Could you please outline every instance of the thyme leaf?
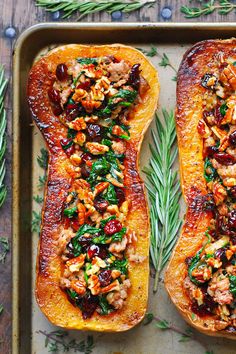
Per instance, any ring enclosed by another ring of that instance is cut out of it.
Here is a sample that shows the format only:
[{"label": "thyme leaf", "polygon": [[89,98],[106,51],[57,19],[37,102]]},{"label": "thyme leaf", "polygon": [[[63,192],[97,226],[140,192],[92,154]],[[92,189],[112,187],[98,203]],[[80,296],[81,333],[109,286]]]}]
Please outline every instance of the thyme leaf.
[{"label": "thyme leaf", "polygon": [[155,278],[153,291],[157,292],[159,276],[170,256],[177,239],[177,234],[181,224],[179,217],[180,208],[179,201],[181,194],[179,181],[177,177],[177,172],[173,172],[173,165],[177,156],[176,137],[174,116],[173,112],[168,113],[166,110],[163,110],[164,124],[162,124],[160,118],[156,115],[156,131],[152,130],[152,134],[153,142],[150,146],[151,156],[149,162],[149,166],[144,169],[147,179],[146,186],[148,190],[150,205],[151,231],[151,240],[150,253],[152,262],[155,269]]},{"label": "thyme leaf", "polygon": [[7,190],[4,181],[6,171],[5,162],[4,155],[5,157],[6,145],[6,128],[7,122],[6,111],[4,108],[4,100],[8,81],[5,77],[4,68],[0,64],[0,207],[2,206],[6,199],[7,194]]},{"label": "thyme leaf", "polygon": [[232,1],[226,0],[211,0],[204,3],[199,1],[197,1],[201,3],[198,7],[182,6],[180,10],[185,16],[185,18],[196,18],[205,15],[205,16],[210,14],[216,11],[218,11],[218,13],[222,15],[226,15],[232,11],[236,8],[236,4],[233,4]]},{"label": "thyme leaf", "polygon": [[40,153],[41,151],[41,156],[39,156],[37,157],[37,161],[40,167],[44,169],[45,170],[47,169],[48,163],[48,152],[45,148],[41,148]]},{"label": "thyme leaf", "polygon": [[33,232],[39,233],[40,232],[41,218],[41,212],[37,212],[33,210],[32,213],[31,230]]},{"label": "thyme leaf", "polygon": [[74,12],[79,12],[78,21],[85,16],[96,13],[100,13],[105,11],[109,13],[116,11],[122,11],[125,13],[129,13],[138,10],[146,5],[150,5],[154,4],[157,0],[109,0],[111,1],[103,0],[36,0],[36,6],[43,7],[46,11],[53,12],[60,10],[63,11],[63,18],[69,18]]},{"label": "thyme leaf", "polygon": [[41,330],[36,333],[39,333],[45,336],[45,347],[49,349],[47,350],[50,352],[56,352],[62,349],[65,352],[70,350],[71,348],[75,352],[80,352],[86,354],[90,354],[93,352],[94,346],[94,341],[93,336],[89,335],[86,339],[82,340],[79,342],[74,339],[70,339],[68,332],[60,330],[49,332],[43,331]]},{"label": "thyme leaf", "polygon": [[8,238],[4,237],[0,237],[0,263],[5,263],[6,256],[10,249],[10,247]]}]

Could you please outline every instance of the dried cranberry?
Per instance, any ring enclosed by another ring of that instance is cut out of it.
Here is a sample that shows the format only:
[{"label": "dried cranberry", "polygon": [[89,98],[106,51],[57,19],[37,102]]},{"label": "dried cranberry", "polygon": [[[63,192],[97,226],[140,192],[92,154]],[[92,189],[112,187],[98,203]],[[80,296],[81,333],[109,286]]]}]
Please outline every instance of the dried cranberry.
[{"label": "dried cranberry", "polygon": [[191,262],[193,257],[186,257],[185,260],[185,264],[188,266],[190,266]]},{"label": "dried cranberry", "polygon": [[82,314],[83,319],[86,319],[91,317],[95,311],[97,307],[98,303],[98,297],[90,294],[86,294],[83,298],[81,302]]},{"label": "dried cranberry", "polygon": [[81,167],[81,176],[85,179],[89,177],[90,175],[91,170],[90,167],[85,164],[84,163]]},{"label": "dried cranberry", "polygon": [[219,152],[214,154],[214,158],[221,164],[224,165],[232,165],[236,162],[234,157],[231,155],[227,153],[223,152]]},{"label": "dried cranberry", "polygon": [[216,258],[219,258],[222,263],[226,263],[227,261],[226,252],[226,248],[218,248],[220,249],[216,250],[214,254]]},{"label": "dried cranberry", "polygon": [[50,101],[51,99],[51,102],[55,103],[59,103],[60,105],[60,92],[57,90],[53,88],[51,88],[48,90],[48,94]]},{"label": "dried cranberry", "polygon": [[220,126],[224,118],[224,116],[222,114],[220,109],[221,105],[217,105],[214,111],[214,115],[216,120],[216,124],[219,126]]},{"label": "dried cranberry", "polygon": [[107,201],[103,199],[95,199],[94,204],[94,206],[98,212],[102,213],[105,212],[109,204],[108,201]]},{"label": "dried cranberry", "polygon": [[64,81],[68,79],[68,69],[66,64],[62,63],[63,64],[59,64],[56,69],[56,76],[59,81]]},{"label": "dried cranberry", "polygon": [[81,157],[82,161],[85,163],[87,162],[85,161],[89,161],[93,159],[92,155],[89,153],[83,153]]},{"label": "dried cranberry", "polygon": [[118,202],[118,206],[122,206],[121,205],[125,200],[125,194],[123,190],[124,189],[118,188],[120,187],[115,187],[116,194]]},{"label": "dried cranberry", "polygon": [[98,276],[99,280],[101,286],[104,287],[110,284],[110,283],[112,279],[111,274],[111,270],[102,270],[99,274]]},{"label": "dried cranberry", "polygon": [[214,301],[212,297],[207,293],[207,288],[201,288],[202,292],[203,290],[204,298],[204,302],[203,304],[199,306],[197,303],[198,302],[194,302],[191,307],[192,311],[193,312],[201,317],[203,317],[207,315],[212,315],[214,309],[217,305]]},{"label": "dried cranberry", "polygon": [[235,333],[236,332],[236,328],[233,326],[228,326],[228,328],[227,326],[225,330],[228,332],[233,333]]},{"label": "dried cranberry", "polygon": [[53,104],[52,109],[52,110],[54,114],[54,115],[59,116],[63,111],[62,106],[61,108],[60,104]]},{"label": "dried cranberry", "polygon": [[107,250],[105,246],[99,246],[94,244],[90,246],[89,246],[87,250],[88,257],[91,259],[96,256],[100,257],[101,259],[105,259],[107,255]]},{"label": "dried cranberry", "polygon": [[76,219],[72,219],[71,222],[71,226],[74,231],[78,231],[78,230],[80,227],[79,221]]},{"label": "dried cranberry", "polygon": [[89,90],[87,89],[89,89],[91,85],[91,81],[89,80],[85,80],[85,81],[78,84],[77,89]]},{"label": "dried cranberry", "polygon": [[139,88],[140,82],[140,64],[134,64],[131,69],[130,72],[128,82],[130,84],[137,90]]},{"label": "dried cranberry", "polygon": [[229,227],[235,229],[236,227],[236,210],[232,210],[228,215],[228,221]]},{"label": "dried cranberry", "polygon": [[85,237],[87,236],[82,235],[84,236],[80,236],[79,240],[79,244],[83,247],[88,247],[90,245],[92,238],[91,236]]},{"label": "dried cranberry", "polygon": [[83,109],[81,108],[76,104],[68,104],[66,107],[65,114],[66,112],[66,118],[68,121],[72,121],[73,120],[82,114]]},{"label": "dried cranberry", "polygon": [[69,157],[75,153],[75,148],[73,144],[72,146],[71,146],[67,149],[65,151],[66,155]]},{"label": "dried cranberry", "polygon": [[206,156],[211,157],[213,157],[216,152],[217,154],[219,150],[218,149],[216,146],[207,146],[205,150],[205,152]]},{"label": "dried cranberry", "polygon": [[229,135],[229,140],[230,144],[236,146],[236,130]]},{"label": "dried cranberry", "polygon": [[87,140],[89,141],[100,142],[103,136],[103,127],[97,124],[89,124],[86,131],[87,135]]},{"label": "dried cranberry", "polygon": [[236,199],[236,186],[233,187],[229,189],[231,190],[229,192],[231,197],[235,199]]},{"label": "dried cranberry", "polygon": [[69,242],[66,247],[67,251],[68,251],[67,256],[70,258],[74,258],[74,248],[71,242]]},{"label": "dried cranberry", "polygon": [[231,237],[231,241],[233,245],[236,245],[236,236],[232,236],[234,237]]},{"label": "dried cranberry", "polygon": [[111,219],[113,220],[108,221],[105,226],[104,229],[105,234],[110,235],[112,235],[120,231],[121,231],[122,227],[122,225],[120,221],[116,219]]}]

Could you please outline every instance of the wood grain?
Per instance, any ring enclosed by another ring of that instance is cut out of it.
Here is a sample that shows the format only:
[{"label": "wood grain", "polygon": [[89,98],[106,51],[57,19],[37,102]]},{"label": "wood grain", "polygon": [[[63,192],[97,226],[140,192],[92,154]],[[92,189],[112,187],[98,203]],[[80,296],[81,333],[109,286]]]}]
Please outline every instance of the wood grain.
[{"label": "wood grain", "polygon": [[[14,220],[11,220],[11,207],[12,203],[11,186],[11,175],[12,149],[11,145],[12,137],[12,126],[11,122],[12,108],[11,81],[12,63],[12,52],[15,40],[22,32],[26,28],[34,24],[48,21],[52,21],[52,15],[39,8],[35,8],[34,0],[0,0],[1,9],[0,22],[0,61],[5,67],[7,76],[10,80],[6,102],[6,107],[8,115],[8,124],[7,131],[8,145],[6,157],[7,168],[6,183],[8,187],[8,195],[7,200],[0,213],[0,236],[8,237],[11,241],[11,225]],[[0,304],[4,304],[4,311],[0,319],[0,339],[2,342],[0,345],[0,353],[11,353],[11,260],[12,252],[10,252],[4,265],[0,264],[1,283],[0,292]],[[137,12],[132,14],[122,16],[122,21],[127,22],[149,21],[153,22],[157,21],[162,22],[166,21],[161,17],[161,10],[166,6],[170,7],[172,11],[172,15],[171,22],[183,22],[187,21],[179,10],[181,6],[189,4],[188,0],[157,0],[157,3],[152,7],[148,8],[144,8]],[[230,14],[225,16],[214,13],[206,17],[202,17],[195,20],[201,22],[222,22],[224,21],[231,22],[235,21],[235,11]],[[105,13],[86,17],[82,20],[87,21],[109,22],[112,21],[111,15]],[[10,39],[5,36],[5,30],[9,27],[14,27],[16,31],[16,38]],[[64,21],[76,21],[76,15]]]}]

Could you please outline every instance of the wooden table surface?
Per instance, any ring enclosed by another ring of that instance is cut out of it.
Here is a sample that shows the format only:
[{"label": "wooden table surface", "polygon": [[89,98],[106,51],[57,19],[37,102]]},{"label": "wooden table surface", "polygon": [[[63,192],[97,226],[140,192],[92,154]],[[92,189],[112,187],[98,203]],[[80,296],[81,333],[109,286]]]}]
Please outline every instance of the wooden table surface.
[{"label": "wooden table surface", "polygon": [[[12,52],[16,38],[27,28],[32,25],[43,22],[52,21],[60,21],[60,14],[53,15],[35,7],[34,0],[0,0],[0,34],[0,61],[5,67],[7,76],[10,80],[6,102],[6,107],[8,115],[8,126],[7,130],[8,146],[6,157],[7,163],[7,169],[6,182],[8,189],[8,195],[7,200],[1,209],[0,218],[0,236],[8,237],[11,241],[11,227],[13,220],[11,220],[11,207],[12,203],[11,192],[11,175],[13,171],[11,169],[12,155],[11,151],[12,131],[11,117],[12,113],[11,76],[12,70]],[[120,21],[127,22],[149,21],[153,22],[157,21],[162,22],[166,21],[175,22],[195,21],[185,19],[180,10],[181,5],[185,5],[189,4],[189,0],[157,0],[157,3],[151,8],[144,8],[139,11],[128,15],[116,14],[112,16],[106,13],[88,16],[83,19],[83,21],[102,22]],[[0,264],[0,277],[1,281],[0,292],[0,304],[4,304],[4,310],[0,318],[0,353],[3,354],[11,353],[11,321],[12,317],[11,310],[11,257],[15,250],[11,250],[7,257],[5,264]],[[236,17],[234,11],[226,16],[215,13],[194,20],[201,22],[234,22]],[[63,21],[72,21],[76,18],[75,16]],[[164,17],[170,17],[168,20]]]}]

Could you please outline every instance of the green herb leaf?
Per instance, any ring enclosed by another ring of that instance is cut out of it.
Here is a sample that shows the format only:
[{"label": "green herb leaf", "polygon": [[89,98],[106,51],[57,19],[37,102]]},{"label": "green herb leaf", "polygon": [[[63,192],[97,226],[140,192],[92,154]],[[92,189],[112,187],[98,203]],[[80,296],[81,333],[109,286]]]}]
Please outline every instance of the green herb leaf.
[{"label": "green herb leaf", "polygon": [[148,190],[150,205],[151,227],[151,244],[150,253],[152,262],[156,272],[153,292],[157,291],[159,276],[170,256],[177,239],[178,231],[181,225],[181,221],[179,217],[180,208],[179,201],[181,195],[180,190],[180,184],[177,178],[177,173],[173,171],[173,165],[177,156],[176,137],[174,116],[173,112],[168,113],[166,110],[163,110],[164,124],[162,124],[160,118],[156,115],[156,131],[152,130],[153,143],[150,145],[151,157],[149,161],[149,167],[144,169],[147,176],[147,180],[146,185]]},{"label": "green herb leaf", "polygon": [[44,7],[47,11],[54,12],[60,10],[64,12],[63,18],[69,18],[73,13],[78,11],[80,15],[78,19],[79,21],[83,17],[90,14],[103,12],[104,11],[111,13],[115,11],[122,11],[125,13],[129,13],[139,9],[145,6],[145,5],[149,5],[153,4],[157,0],[108,0],[110,1],[102,0],[36,0],[36,6]]},{"label": "green herb leaf", "polygon": [[111,184],[110,183],[107,189],[106,193],[103,194],[103,198],[107,201],[108,201],[110,205],[115,205],[113,204],[117,205],[118,203],[117,197],[115,189],[115,187]]},{"label": "green herb leaf", "polygon": [[159,62],[159,66],[166,67],[170,65],[170,61],[168,57],[164,52],[160,63]]},{"label": "green herb leaf", "polygon": [[40,233],[41,219],[41,213],[39,212],[33,211],[32,213],[31,230],[33,232]]},{"label": "green herb leaf", "polygon": [[112,235],[112,242],[118,242],[122,241],[123,237],[125,234],[127,229],[124,227],[121,229],[122,230]]},{"label": "green herb leaf", "polygon": [[36,195],[37,196],[33,196],[33,200],[34,199],[36,203],[41,204],[42,204],[43,200],[44,200],[42,196]]},{"label": "green herb leaf", "polygon": [[148,50],[141,48],[136,48],[139,50],[144,54],[149,57],[153,57],[158,55],[157,48],[154,47],[154,46],[150,46],[152,47]]},{"label": "green herb leaf", "polygon": [[37,189],[43,189],[44,188],[47,177],[46,174],[43,176],[39,176],[39,182],[37,187],[39,188]]},{"label": "green herb leaf", "polygon": [[128,261],[125,257],[125,259],[119,260],[115,260],[110,266],[111,269],[115,269],[120,271],[122,274],[127,275],[128,273]]},{"label": "green herb leaf", "polygon": [[45,148],[41,148],[40,153],[41,151],[41,155],[37,157],[37,161],[40,167],[44,169],[45,170],[46,170],[48,165],[48,161],[49,155],[48,157],[48,152]]},{"label": "green herb leaf", "polygon": [[113,215],[105,219],[101,220],[100,224],[103,229],[107,223],[111,220],[117,219],[115,218],[117,217]]},{"label": "green herb leaf", "polygon": [[102,315],[107,315],[114,311],[113,309],[108,302],[105,296],[99,296],[99,305],[101,310],[100,313]]},{"label": "green herb leaf", "polygon": [[9,242],[8,238],[4,237],[0,237],[0,263],[5,263],[7,253],[9,252],[10,248]]},{"label": "green herb leaf", "polygon": [[208,15],[213,13],[213,12],[217,11],[222,15],[226,15],[232,11],[236,8],[236,5],[231,2],[232,1],[224,0],[220,0],[218,1],[214,0],[210,0],[206,2],[201,1],[201,5],[197,7],[182,6],[180,10],[184,15],[185,13],[185,18],[196,18],[204,15]]},{"label": "green herb leaf", "polygon": [[77,213],[77,207],[71,207],[73,208],[68,208],[64,209],[64,215],[69,218],[73,218]]},{"label": "green herb leaf", "polygon": [[0,315],[3,313],[4,307],[1,303],[0,306]]},{"label": "green herb leaf", "polygon": [[83,65],[90,65],[88,64],[98,65],[98,61],[97,58],[79,58],[78,57],[77,62]]},{"label": "green herb leaf", "polygon": [[160,329],[165,330],[170,328],[170,326],[168,322],[169,321],[164,320],[160,320],[155,322],[155,326]]},{"label": "green herb leaf", "polygon": [[221,112],[222,116],[226,116],[225,115],[228,109],[228,107],[226,103],[223,103],[220,107],[220,114]]},{"label": "green herb leaf", "polygon": [[[215,179],[218,175],[216,170],[213,166],[211,162],[208,157],[205,159],[204,166],[204,178],[205,178],[207,182],[209,182]],[[211,171],[210,173],[208,172]]]},{"label": "green herb leaf", "polygon": [[236,277],[235,275],[231,275],[229,276],[230,284],[230,291],[236,299]]},{"label": "green herb leaf", "polygon": [[142,323],[144,324],[142,325],[147,325],[153,321],[154,317],[155,316],[151,313],[146,313],[144,319]]}]

